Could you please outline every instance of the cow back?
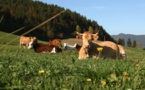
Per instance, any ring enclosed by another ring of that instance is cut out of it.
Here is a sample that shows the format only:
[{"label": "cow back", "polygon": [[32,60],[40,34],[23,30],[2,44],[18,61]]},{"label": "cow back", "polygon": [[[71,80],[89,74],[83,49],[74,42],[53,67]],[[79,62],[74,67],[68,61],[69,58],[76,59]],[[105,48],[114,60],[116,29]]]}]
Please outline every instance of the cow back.
[{"label": "cow back", "polygon": [[[117,45],[118,44],[113,43],[115,42],[107,41],[93,41],[92,43],[91,50],[96,53],[97,55],[99,53],[97,49],[97,48],[102,47],[103,49],[101,53],[103,58],[108,58],[117,59],[119,56],[119,49]],[[95,49],[96,49],[97,50],[95,50]],[[94,51],[93,51],[93,50],[94,50]]]},{"label": "cow back", "polygon": [[53,39],[55,40],[50,40],[49,43],[49,45],[52,45],[61,47],[62,45],[61,44],[61,40],[59,39]]},{"label": "cow back", "polygon": [[31,37],[21,36],[20,37],[20,43],[23,44],[29,44],[30,40],[31,42]]}]

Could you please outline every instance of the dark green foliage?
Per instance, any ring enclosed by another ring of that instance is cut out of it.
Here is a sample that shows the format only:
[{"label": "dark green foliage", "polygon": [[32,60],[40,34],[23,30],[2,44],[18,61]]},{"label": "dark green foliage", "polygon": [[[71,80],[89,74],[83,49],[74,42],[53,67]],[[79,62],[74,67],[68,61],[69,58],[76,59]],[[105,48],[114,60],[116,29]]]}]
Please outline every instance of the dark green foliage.
[{"label": "dark green foliage", "polygon": [[136,47],[137,45],[136,39],[135,41],[134,39],[132,47]]},{"label": "dark green foliage", "polygon": [[118,43],[111,37],[110,36],[110,35],[104,30],[102,26],[100,26],[99,29],[100,30],[99,33],[99,40],[108,41],[112,41],[116,43]]},{"label": "dark green foliage", "polygon": [[120,39],[122,38],[119,38],[117,43],[121,45],[125,46],[125,42],[124,38]]},{"label": "dark green foliage", "polygon": [[[24,26],[26,26],[27,27],[23,30],[15,34],[20,35],[36,26],[55,15],[64,10],[65,9],[56,5],[52,5],[46,4],[42,2],[35,0],[37,1],[29,0],[0,0],[0,18],[3,17],[0,24],[0,30],[10,33],[10,32],[15,31],[15,30]],[[33,31],[26,35],[31,35],[35,36],[39,39],[43,40],[47,40],[55,38],[66,38],[75,37],[76,26],[80,25],[78,26],[81,28],[80,32],[84,32],[86,29],[87,31],[90,25],[94,31],[93,31],[94,33],[98,31],[102,34],[98,35],[100,36],[99,40],[104,40],[103,36],[107,37],[105,39],[110,41],[114,41],[111,37],[103,28],[103,27],[98,25],[96,21],[93,21],[86,19],[86,17],[80,15],[79,13],[73,12],[67,9],[66,12],[57,17],[49,22]]]},{"label": "dark green foliage", "polygon": [[127,46],[130,47],[132,46],[132,42],[130,38],[128,38],[127,42]]}]

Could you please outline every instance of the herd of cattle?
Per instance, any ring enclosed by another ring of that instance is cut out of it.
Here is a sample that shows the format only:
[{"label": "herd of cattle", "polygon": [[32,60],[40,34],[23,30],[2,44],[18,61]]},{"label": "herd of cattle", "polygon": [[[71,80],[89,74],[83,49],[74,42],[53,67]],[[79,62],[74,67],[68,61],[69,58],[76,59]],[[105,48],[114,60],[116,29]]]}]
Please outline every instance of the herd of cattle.
[{"label": "herd of cattle", "polygon": [[[86,59],[90,57],[91,58],[95,58],[99,57],[105,59],[105,58],[120,59],[126,59],[126,54],[124,49],[122,45],[115,44],[114,42],[108,41],[99,41],[98,38],[99,38],[98,33],[94,34],[89,33],[91,32],[85,31],[87,32],[81,33],[77,32],[76,40],[78,40],[78,42],[74,42],[74,45],[71,45],[64,41],[60,39],[55,39],[48,42],[48,44],[38,43],[38,41],[36,37],[29,36],[31,37],[21,36],[20,39],[20,47],[22,47],[22,46],[26,48],[31,49],[33,48],[35,52],[39,53],[48,52],[53,53],[62,52],[64,50],[77,50],[78,54],[78,59]],[[102,50],[101,52],[97,50],[97,48],[102,48]],[[101,53],[101,56],[100,54]]]}]

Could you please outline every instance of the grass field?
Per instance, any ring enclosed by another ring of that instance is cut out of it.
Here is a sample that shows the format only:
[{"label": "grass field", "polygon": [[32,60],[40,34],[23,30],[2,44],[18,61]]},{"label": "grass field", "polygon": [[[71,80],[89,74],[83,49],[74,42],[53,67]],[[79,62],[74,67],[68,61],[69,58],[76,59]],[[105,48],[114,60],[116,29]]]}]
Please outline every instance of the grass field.
[{"label": "grass field", "polygon": [[[9,38],[6,38],[0,39],[0,90],[6,89],[11,90],[45,90],[145,90],[145,51],[139,49],[133,48],[125,47],[125,50],[127,54],[127,60],[122,60],[104,59],[106,60],[98,59],[92,59],[90,58],[86,60],[78,60],[78,54],[75,50],[73,51],[64,51],[61,53],[54,54],[46,53],[36,53],[32,50],[25,49],[21,48],[19,48],[18,39],[8,45],[7,44],[11,39],[18,37],[14,35],[10,35]],[[5,33],[1,32],[0,31],[0,36],[4,36]]]}]

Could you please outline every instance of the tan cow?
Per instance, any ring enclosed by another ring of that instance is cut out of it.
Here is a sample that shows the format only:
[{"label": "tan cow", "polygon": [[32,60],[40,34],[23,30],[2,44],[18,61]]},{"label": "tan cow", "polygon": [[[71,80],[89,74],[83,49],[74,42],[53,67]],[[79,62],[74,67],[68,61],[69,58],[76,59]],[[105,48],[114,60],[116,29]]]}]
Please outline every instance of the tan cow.
[{"label": "tan cow", "polygon": [[38,38],[30,36],[29,37],[27,36],[20,36],[20,42],[19,40],[20,47],[24,46],[24,48],[26,48],[30,49],[29,44],[30,42],[35,40],[36,39]]},{"label": "tan cow", "polygon": [[[119,49],[119,57],[117,58],[122,59],[126,59],[126,54],[124,49],[122,45],[117,44],[117,45]],[[107,43],[108,41],[107,42],[105,41],[106,42],[102,41],[98,41],[99,35],[98,37],[98,33],[95,35],[93,35],[93,41],[96,41],[96,43],[100,44],[100,42],[103,43],[101,42]],[[77,33],[78,35],[77,36],[82,36],[82,34],[79,35],[78,31]],[[81,38],[82,38],[83,37],[81,37]],[[110,42],[111,41],[109,41],[109,42]]]},{"label": "tan cow", "polygon": [[[98,35],[99,31],[97,33],[93,35],[93,40],[97,41],[99,37]],[[76,32],[77,36],[76,34],[76,39],[82,39],[82,34],[81,34],[78,32]]]},{"label": "tan cow", "polygon": [[82,35],[81,33],[82,37],[82,46],[79,52],[79,57],[77,58],[82,59],[87,59],[89,57],[98,57],[99,53],[100,52],[96,49],[99,47],[102,47],[103,49],[101,53],[101,57],[104,58],[110,58],[114,59],[118,58],[119,54],[119,50],[118,46],[114,43],[110,41],[91,41],[93,40],[93,36],[98,34],[99,33],[93,34],[92,34],[89,32],[84,32]]},{"label": "tan cow", "polygon": [[[126,54],[124,49],[122,45],[117,44],[117,45],[119,49],[119,57],[117,58],[122,59],[126,59]],[[98,41],[99,36],[98,35],[94,35],[96,36],[93,36],[93,40],[96,41]],[[101,40],[101,42],[102,42],[102,41]],[[105,42],[106,42],[106,41],[105,40]]]}]

